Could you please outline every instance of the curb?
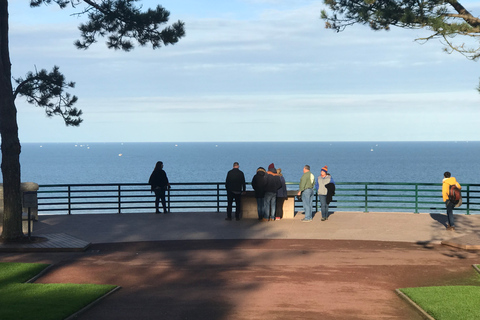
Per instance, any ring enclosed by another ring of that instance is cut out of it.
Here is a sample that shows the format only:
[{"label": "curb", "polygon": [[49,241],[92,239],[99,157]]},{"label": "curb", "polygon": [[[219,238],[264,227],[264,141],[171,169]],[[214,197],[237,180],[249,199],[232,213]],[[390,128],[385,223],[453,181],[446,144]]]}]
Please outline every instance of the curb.
[{"label": "curb", "polygon": [[82,314],[87,311],[94,306],[100,302],[105,298],[109,296],[117,291],[122,288],[119,286],[117,286],[108,292],[104,295],[98,298],[94,301],[84,307],[63,320],[71,320],[76,319]]},{"label": "curb", "polygon": [[472,251],[476,251],[480,250],[480,236],[479,234],[475,232],[476,233],[471,233],[461,236],[446,240],[444,240],[440,243],[443,245],[454,247],[459,249]]},{"label": "curb", "polygon": [[[85,312],[105,298],[122,288],[119,286],[117,286],[102,296],[98,298],[81,309],[77,311],[68,317],[63,320],[71,320],[75,319],[81,314]],[[38,279],[44,275],[53,268],[53,264],[50,264],[39,273],[35,276],[27,281],[25,282],[28,283],[33,283]]]},{"label": "curb", "polygon": [[43,239],[44,241],[20,243],[0,243],[0,253],[27,253],[50,252],[84,252],[90,247],[91,243],[74,237],[65,233],[58,233],[54,234],[43,234],[34,237]]},{"label": "curb", "polygon": [[406,295],[398,289],[395,289],[396,293],[409,304],[418,311],[423,318],[429,320],[434,320],[436,319],[431,316],[417,304]]},{"label": "curb", "polygon": [[33,283],[42,276],[52,269],[53,265],[51,264],[50,264],[46,267],[36,275],[30,279],[25,282],[27,283]]},{"label": "curb", "polygon": [[[406,295],[398,289],[394,290],[397,294],[398,295],[419,312],[424,319],[430,320],[434,320],[436,319],[431,316],[417,304]],[[480,265],[472,265],[472,266],[480,275]]]},{"label": "curb", "polygon": [[455,240],[444,240],[446,241],[442,241],[441,244],[444,245],[460,249],[464,250],[475,251],[479,251],[480,249],[480,245],[475,245],[463,244],[455,242]]},{"label": "curb", "polygon": [[478,265],[472,265],[475,270],[480,274],[480,265],[476,264]]}]

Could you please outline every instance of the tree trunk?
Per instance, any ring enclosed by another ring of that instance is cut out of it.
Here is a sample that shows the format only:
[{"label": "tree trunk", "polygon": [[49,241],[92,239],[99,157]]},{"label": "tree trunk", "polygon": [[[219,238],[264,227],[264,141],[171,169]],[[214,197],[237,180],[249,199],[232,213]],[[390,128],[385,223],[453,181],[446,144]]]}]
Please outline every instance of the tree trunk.
[{"label": "tree trunk", "polygon": [[8,0],[0,0],[0,127],[2,159],[1,169],[3,177],[4,201],[4,216],[2,237],[7,240],[15,240],[24,237],[22,230],[22,212],[20,182],[20,144],[18,136],[17,113],[14,102],[11,78],[11,64],[9,56],[8,27]]}]

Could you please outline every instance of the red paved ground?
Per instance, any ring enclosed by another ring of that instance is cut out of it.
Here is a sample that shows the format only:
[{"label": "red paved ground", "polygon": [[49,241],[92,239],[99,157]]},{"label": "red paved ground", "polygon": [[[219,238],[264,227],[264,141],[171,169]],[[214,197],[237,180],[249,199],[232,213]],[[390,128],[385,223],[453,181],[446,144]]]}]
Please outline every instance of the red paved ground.
[{"label": "red paved ground", "polygon": [[437,245],[367,241],[314,240],[210,240],[206,241],[176,241],[106,244],[93,245],[86,253],[58,253],[0,254],[0,261],[41,262],[55,263],[54,267],[37,281],[41,283],[56,282],[115,284],[123,288],[81,315],[78,319],[98,320],[145,319],[233,319],[423,319],[414,310],[395,294],[395,288],[437,285],[477,284],[478,276],[471,264],[480,264],[480,254]]}]

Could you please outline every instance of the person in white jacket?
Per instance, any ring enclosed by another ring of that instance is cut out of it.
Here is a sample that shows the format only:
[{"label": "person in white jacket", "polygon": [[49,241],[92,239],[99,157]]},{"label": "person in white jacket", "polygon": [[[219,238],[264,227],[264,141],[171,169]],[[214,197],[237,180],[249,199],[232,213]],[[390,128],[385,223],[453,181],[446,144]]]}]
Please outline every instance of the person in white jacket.
[{"label": "person in white jacket", "polygon": [[331,177],[328,173],[328,167],[324,166],[321,171],[320,177],[319,175],[316,182],[316,187],[321,206],[321,214],[322,216],[321,221],[324,221],[328,219],[328,209],[329,211],[327,200],[327,195],[328,191],[326,187],[326,185],[330,183],[331,181]]}]

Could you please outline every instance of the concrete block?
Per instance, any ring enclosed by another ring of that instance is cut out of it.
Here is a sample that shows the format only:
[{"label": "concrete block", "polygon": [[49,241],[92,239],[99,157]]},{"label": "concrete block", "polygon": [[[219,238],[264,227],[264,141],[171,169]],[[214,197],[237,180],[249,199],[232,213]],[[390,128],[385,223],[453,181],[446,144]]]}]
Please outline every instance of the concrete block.
[{"label": "concrete block", "polygon": [[[247,219],[258,219],[257,204],[254,191],[247,191],[242,197],[242,218]],[[294,219],[294,208],[295,196],[298,191],[288,191],[288,199],[284,202],[283,207],[284,212],[283,217],[285,219]]]}]

